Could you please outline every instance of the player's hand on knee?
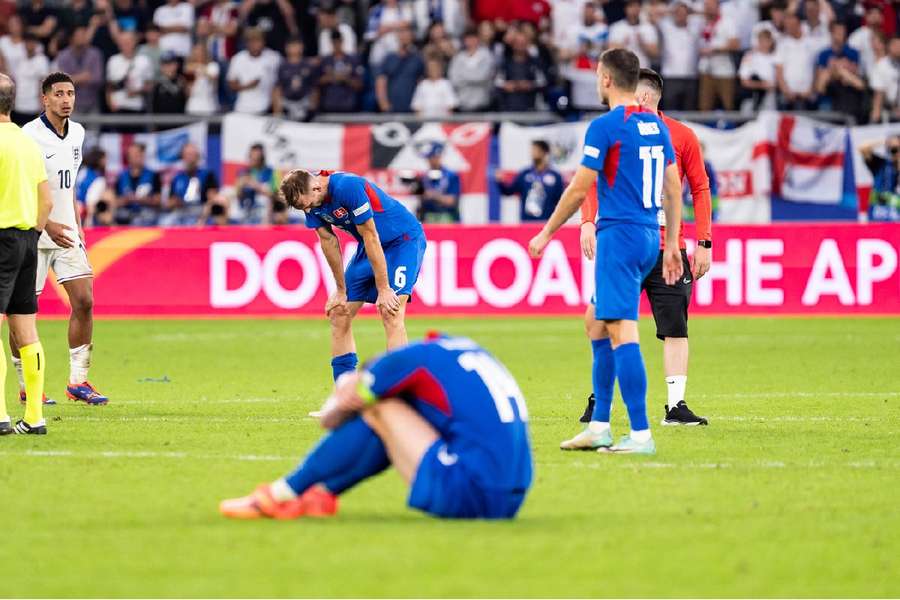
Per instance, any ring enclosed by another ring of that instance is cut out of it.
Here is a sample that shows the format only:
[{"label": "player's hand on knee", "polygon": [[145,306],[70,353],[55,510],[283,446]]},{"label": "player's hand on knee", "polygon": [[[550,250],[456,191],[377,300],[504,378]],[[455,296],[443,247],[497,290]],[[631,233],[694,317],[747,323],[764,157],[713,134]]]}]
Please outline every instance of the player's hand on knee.
[{"label": "player's hand on knee", "polygon": [[333,311],[336,314],[348,314],[349,310],[347,304],[348,300],[346,291],[336,290],[328,299],[325,306],[325,311],[327,316],[331,316]]},{"label": "player's hand on knee", "polygon": [[580,241],[583,254],[588,260],[593,260],[595,256],[596,246],[596,225],[591,222],[586,222],[581,225],[580,234]]},{"label": "player's hand on knee", "polygon": [[693,258],[693,273],[695,279],[699,279],[705,275],[709,271],[711,264],[710,248],[700,247],[698,246],[695,250]]},{"label": "player's hand on knee", "polygon": [[52,241],[59,246],[63,248],[69,248],[74,247],[75,244],[72,240],[65,232],[73,230],[67,225],[51,221],[47,221],[45,229]]},{"label": "player's hand on knee", "polygon": [[666,283],[671,286],[676,284],[678,280],[683,274],[683,266],[680,249],[676,248],[665,248],[663,256],[662,274]]},{"label": "player's hand on knee", "polygon": [[396,293],[391,288],[387,288],[379,291],[376,302],[376,306],[380,314],[388,314],[392,315],[397,313],[401,306],[400,300]]}]

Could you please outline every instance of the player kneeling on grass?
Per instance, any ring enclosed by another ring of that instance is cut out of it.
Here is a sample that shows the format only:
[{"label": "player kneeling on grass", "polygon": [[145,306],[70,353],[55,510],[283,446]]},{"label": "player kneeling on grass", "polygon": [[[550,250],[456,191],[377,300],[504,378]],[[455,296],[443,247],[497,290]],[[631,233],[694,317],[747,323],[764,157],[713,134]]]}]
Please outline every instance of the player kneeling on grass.
[{"label": "player kneeling on grass", "polygon": [[408,505],[440,518],[514,518],[533,479],[526,404],[516,382],[503,365],[471,339],[431,335],[426,339],[389,352],[371,361],[361,372],[343,375],[319,415],[322,425],[330,430],[293,473],[270,484],[260,485],[251,495],[221,502],[220,510],[226,517],[248,519],[268,517],[280,519],[332,515],[337,512],[338,495],[393,465],[410,487]]},{"label": "player kneeling on grass", "polygon": [[[305,213],[307,227],[316,229],[322,250],[335,279],[336,289],[326,303],[325,311],[330,320],[332,335],[332,370],[335,381],[343,373],[355,370],[358,362],[351,326],[353,320],[364,303],[374,303],[383,321],[389,350],[406,344],[405,307],[410,298],[420,270],[426,246],[426,239],[420,223],[402,204],[362,177],[347,173],[322,172],[314,174],[304,170],[294,170],[285,177],[279,190],[288,205]],[[360,246],[344,272],[341,248],[333,227],[342,229],[354,237]]]}]

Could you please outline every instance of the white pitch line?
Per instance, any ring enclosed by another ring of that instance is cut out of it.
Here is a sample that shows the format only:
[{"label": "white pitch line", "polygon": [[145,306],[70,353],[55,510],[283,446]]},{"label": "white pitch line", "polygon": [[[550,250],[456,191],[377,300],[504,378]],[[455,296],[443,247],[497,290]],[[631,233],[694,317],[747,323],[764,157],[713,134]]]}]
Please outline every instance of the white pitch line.
[{"label": "white pitch line", "polygon": [[66,450],[27,450],[19,452],[0,450],[0,455],[26,457],[46,457],[51,458],[58,457],[77,458],[136,459],[148,458],[217,460],[240,461],[279,461],[298,460],[299,456],[293,457],[270,455],[241,454],[235,455],[196,454],[185,452],[126,451],[77,452]]},{"label": "white pitch line", "polygon": [[738,399],[749,398],[810,398],[827,397],[831,398],[848,397],[860,398],[875,397],[896,397],[900,396],[900,391],[858,392],[818,392],[798,391],[796,392],[759,392],[737,393],[716,393],[692,394],[691,397],[700,398],[722,398],[726,399],[731,398]]}]

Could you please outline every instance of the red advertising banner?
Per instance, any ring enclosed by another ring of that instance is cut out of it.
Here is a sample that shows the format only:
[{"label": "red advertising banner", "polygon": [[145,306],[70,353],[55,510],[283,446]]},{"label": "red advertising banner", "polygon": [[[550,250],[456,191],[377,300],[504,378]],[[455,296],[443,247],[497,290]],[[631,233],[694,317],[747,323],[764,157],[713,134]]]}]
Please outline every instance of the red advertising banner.
[{"label": "red advertising banner", "polygon": [[[325,300],[334,283],[313,231],[295,227],[271,228],[230,227],[198,229],[112,229],[88,231],[89,255],[95,271],[95,312],[100,316],[321,316]],[[693,309],[697,314],[900,314],[900,224],[804,224],[728,227],[716,227],[712,270],[694,286]],[[577,228],[564,228],[538,261],[527,255],[527,242],[539,229],[535,226],[433,226],[426,229],[429,243],[410,314],[576,314],[593,293],[593,264],[580,257]],[[41,315],[67,315],[68,307],[61,286],[47,286],[41,299]],[[344,235],[346,261],[356,246]]]}]

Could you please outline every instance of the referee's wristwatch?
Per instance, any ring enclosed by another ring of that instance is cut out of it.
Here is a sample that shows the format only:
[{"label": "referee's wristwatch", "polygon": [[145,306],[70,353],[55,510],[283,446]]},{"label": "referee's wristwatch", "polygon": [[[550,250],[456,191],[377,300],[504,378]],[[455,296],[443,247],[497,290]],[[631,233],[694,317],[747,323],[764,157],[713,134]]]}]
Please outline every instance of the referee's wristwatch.
[{"label": "referee's wristwatch", "polygon": [[704,248],[709,249],[713,246],[711,240],[699,240],[697,243],[698,246]]}]

